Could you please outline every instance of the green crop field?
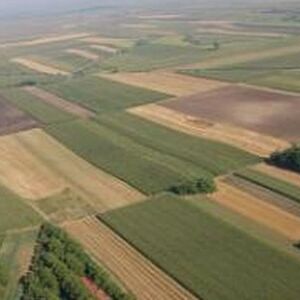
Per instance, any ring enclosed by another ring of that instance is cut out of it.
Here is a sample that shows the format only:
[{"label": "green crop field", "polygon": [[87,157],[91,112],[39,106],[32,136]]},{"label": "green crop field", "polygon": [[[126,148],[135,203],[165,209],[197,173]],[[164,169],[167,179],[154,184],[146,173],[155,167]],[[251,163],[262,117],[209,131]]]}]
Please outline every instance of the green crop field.
[{"label": "green crop field", "polygon": [[264,300],[268,299],[277,300],[296,300],[300,291],[298,280],[300,273],[300,261],[257,239],[252,237],[235,227],[202,210],[200,206],[196,210],[193,205],[180,199],[168,195],[164,195],[137,205],[109,212],[101,216],[103,220],[143,253],[202,299],[219,300],[232,300],[251,299]]},{"label": "green crop field", "polygon": [[[172,185],[190,179],[196,179],[203,176],[219,175],[257,161],[256,157],[226,145],[186,135],[132,116],[119,114],[109,118],[99,117],[99,124],[89,121],[79,121],[53,125],[46,128],[47,132],[55,137],[76,153],[98,167],[127,182],[145,193],[150,194],[167,189]],[[151,135],[146,138],[146,131]]]},{"label": "green crop field", "polygon": [[37,213],[28,205],[24,201],[14,194],[3,187],[0,187],[0,234],[8,230],[22,228],[28,226],[32,226],[40,224],[41,219]]},{"label": "green crop field", "polygon": [[69,120],[74,119],[74,116],[55,107],[51,105],[46,103],[34,96],[23,90],[14,88],[15,89],[5,89],[0,92],[10,102],[14,105],[42,123],[47,124],[66,121]]},{"label": "green crop field", "polygon": [[58,84],[46,86],[49,91],[54,93],[65,99],[82,105],[96,112],[100,113],[123,109],[138,105],[146,104],[164,99],[171,96],[164,94],[148,90],[114,82],[109,80],[93,77],[86,77],[88,78],[83,78],[68,80]]},{"label": "green crop field", "polygon": [[290,183],[270,176],[257,171],[246,169],[235,173],[235,176],[241,177],[241,178],[263,187],[272,191],[288,198],[296,202],[300,203],[300,188]]}]

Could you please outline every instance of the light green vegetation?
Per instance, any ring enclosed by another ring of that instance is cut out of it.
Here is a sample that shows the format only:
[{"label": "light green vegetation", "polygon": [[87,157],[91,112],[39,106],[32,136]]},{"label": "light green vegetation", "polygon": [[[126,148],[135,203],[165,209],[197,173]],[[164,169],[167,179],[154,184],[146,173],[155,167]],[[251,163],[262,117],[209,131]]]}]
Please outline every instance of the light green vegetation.
[{"label": "light green vegetation", "polygon": [[6,100],[10,102],[17,107],[33,117],[35,119],[45,124],[49,124],[74,119],[74,116],[55,107],[51,105],[46,103],[34,96],[25,91],[20,89],[15,88],[13,89],[6,89],[1,91],[1,95],[5,96]]},{"label": "light green vegetation", "polygon": [[120,110],[134,106],[155,102],[171,96],[156,92],[141,88],[134,87],[127,85],[96,77],[85,77],[87,78],[82,78],[67,80],[59,84],[45,86],[46,89],[65,99],[79,104],[99,113],[107,112],[116,110]]},{"label": "light green vegetation", "polygon": [[72,220],[86,216],[86,215],[95,213],[94,209],[81,197],[77,195],[70,189],[65,189],[61,193],[47,198],[41,199],[35,203],[44,213],[48,215],[50,219],[54,222],[63,222],[68,220]]},{"label": "light green vegetation", "polygon": [[123,71],[145,71],[162,68],[177,66],[183,64],[187,64],[197,62],[202,59],[203,51],[205,55],[205,52],[209,50],[200,50],[199,48],[190,46],[191,47],[186,47],[163,44],[153,43],[147,43],[144,45],[136,46],[126,53],[115,56],[107,60],[102,64],[103,68],[110,69],[115,69]]},{"label": "light green vegetation", "polygon": [[263,300],[267,299],[278,300],[296,300],[300,291],[298,280],[300,273],[300,261],[247,234],[231,224],[225,222],[198,206],[198,210],[193,205],[178,198],[165,195],[148,201],[141,204],[109,212],[101,216],[103,220],[154,262],[201,298],[215,300],[237,300],[252,299]]},{"label": "light green vegetation", "polygon": [[97,123],[89,121],[77,121],[49,126],[46,131],[55,137],[80,156],[100,168],[127,182],[143,192],[150,194],[167,189],[172,185],[202,177],[219,175],[258,161],[257,157],[227,145],[183,134],[139,118],[125,114],[117,114],[106,117],[100,115]]},{"label": "light green vegetation", "polygon": [[33,226],[38,225],[41,221],[41,219],[37,213],[28,205],[20,198],[5,188],[1,186],[0,189],[0,233],[6,232],[8,230],[17,229],[29,226]]},{"label": "light green vegetation", "polygon": [[263,187],[272,191],[288,198],[296,202],[300,203],[300,188],[290,183],[264,174],[260,172],[248,169],[245,169],[234,174],[237,176]]},{"label": "light green vegetation", "polygon": [[7,282],[5,289],[2,290],[1,300],[17,300],[21,292],[19,285],[19,280],[21,276],[25,274],[29,266],[30,260],[37,235],[37,230],[32,230],[34,231],[23,232],[12,234],[8,234],[3,242],[2,246],[0,249],[0,262],[5,270],[6,270]]}]

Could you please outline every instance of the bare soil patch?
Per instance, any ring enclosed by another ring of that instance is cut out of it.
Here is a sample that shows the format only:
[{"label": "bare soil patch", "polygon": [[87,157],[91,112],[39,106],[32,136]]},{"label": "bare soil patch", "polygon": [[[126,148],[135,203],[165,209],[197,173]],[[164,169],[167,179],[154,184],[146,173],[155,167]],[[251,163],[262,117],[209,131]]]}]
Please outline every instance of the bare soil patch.
[{"label": "bare soil patch", "polygon": [[128,112],[168,127],[177,130],[193,135],[226,143],[260,156],[266,157],[277,150],[282,150],[287,148],[291,145],[288,142],[278,139],[247,130],[229,125],[219,124],[221,123],[215,123],[206,119],[198,118],[155,104],[150,104],[129,109]]},{"label": "bare soil patch", "polygon": [[85,277],[84,276],[81,280],[85,286],[90,292],[90,293],[96,297],[96,299],[101,300],[109,300],[111,299],[105,292],[98,288],[98,286],[89,279]]},{"label": "bare soil patch", "polygon": [[52,75],[61,75],[66,76],[70,75],[70,73],[66,71],[50,66],[49,66],[33,60],[24,58],[15,58],[11,60],[11,61],[18,64],[22,64],[21,65],[37,72]]},{"label": "bare soil patch", "polygon": [[3,135],[12,133],[16,132],[33,128],[38,126],[38,122],[33,119],[20,110],[9,104],[7,100],[0,94],[0,135]]},{"label": "bare soil patch", "polygon": [[123,83],[144,88],[152,89],[152,90],[165,93],[176,96],[181,96],[188,95],[199,92],[203,92],[219,88],[228,85],[225,83],[218,81],[201,78],[196,78],[189,76],[174,73],[165,71],[156,71],[154,72],[123,73],[109,74],[100,74],[99,76],[112,80]]},{"label": "bare soil patch", "polygon": [[241,86],[231,85],[220,89],[185,97],[162,103],[163,106],[197,118],[203,118],[213,121],[240,127],[263,134],[287,140],[291,142],[299,140],[300,136],[299,127],[300,129],[300,97],[258,89]]},{"label": "bare soil patch", "polygon": [[19,47],[30,46],[34,46],[51,43],[60,42],[75,39],[79,39],[87,37],[91,34],[88,33],[75,33],[77,34],[57,35],[47,37],[30,40],[8,43],[0,45],[0,48]]},{"label": "bare soil patch", "polygon": [[110,47],[105,45],[90,45],[90,48],[102,51],[107,53],[114,54],[118,53],[120,50],[117,48]]},{"label": "bare soil patch", "polygon": [[67,53],[72,54],[91,60],[98,60],[99,58],[100,57],[96,54],[86,50],[76,49],[68,49],[64,51]]},{"label": "bare soil patch", "polygon": [[28,92],[37,97],[43,101],[69,113],[84,119],[92,117],[96,115],[91,111],[81,106],[63,99],[57,96],[39,88],[31,86],[28,86],[23,88],[26,92]]},{"label": "bare soil patch", "polygon": [[263,163],[254,166],[253,169],[261,172],[273,177],[280,179],[284,181],[287,181],[295,185],[300,186],[300,174],[287,170],[279,168],[275,166],[268,165],[268,164]]},{"label": "bare soil patch", "polygon": [[278,207],[256,197],[229,184],[219,181],[218,184],[218,191],[211,196],[212,199],[222,205],[242,215],[266,226],[280,233],[289,239],[295,241],[300,240],[300,218],[297,217],[283,210]]},{"label": "bare soil patch", "polygon": [[133,203],[142,200],[144,196],[125,183],[91,165],[66,148],[54,139],[39,129],[32,130],[0,138],[0,154],[3,159],[0,165],[0,182],[23,197],[34,200],[43,199],[58,194],[67,188],[71,189],[99,211],[104,211]]},{"label": "bare soil patch", "polygon": [[100,263],[105,265],[139,300],[151,300],[156,299],[167,300],[171,299],[176,300],[180,300],[197,299],[148,260],[105,225],[95,218],[87,218],[81,221],[70,223],[64,227],[74,238],[78,239],[88,252],[90,252]]}]

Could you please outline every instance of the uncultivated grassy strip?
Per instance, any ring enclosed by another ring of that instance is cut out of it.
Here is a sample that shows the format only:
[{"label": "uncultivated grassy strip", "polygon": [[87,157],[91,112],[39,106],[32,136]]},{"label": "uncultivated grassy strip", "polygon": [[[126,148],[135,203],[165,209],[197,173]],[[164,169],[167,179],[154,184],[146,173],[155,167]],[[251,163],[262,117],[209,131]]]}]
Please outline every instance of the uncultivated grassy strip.
[{"label": "uncultivated grassy strip", "polygon": [[112,115],[99,116],[96,121],[132,139],[140,144],[158,151],[186,161],[196,165],[214,175],[219,175],[225,173],[230,170],[237,169],[246,165],[257,162],[258,158],[246,152],[227,145],[202,138],[194,137],[165,127],[151,122],[142,118],[126,113],[120,113]]},{"label": "uncultivated grassy strip", "polygon": [[169,97],[169,95],[151,91],[146,89],[138,88],[104,79],[91,77],[74,79],[53,85],[46,86],[46,89],[62,98],[79,104],[91,110],[98,112],[105,112],[109,111],[120,110],[134,106],[158,101]]},{"label": "uncultivated grassy strip", "polygon": [[90,121],[77,121],[61,124],[57,124],[47,127],[46,131],[68,147],[78,155],[85,159],[94,165],[123,180],[139,190],[147,194],[155,193],[168,188],[172,185],[183,181],[201,176],[207,176],[211,175],[208,171],[193,164],[175,157],[160,152],[144,146],[117,132],[105,127]]},{"label": "uncultivated grassy strip", "polygon": [[45,124],[49,124],[73,119],[75,117],[53,106],[43,102],[39,99],[23,90],[14,88],[16,89],[6,89],[1,91],[1,94],[5,96],[7,100],[22,110],[30,115],[34,118]]},{"label": "uncultivated grassy strip", "polygon": [[164,195],[138,205],[109,212],[100,217],[104,221],[155,263],[202,299],[219,300],[233,300],[250,299],[263,300],[267,299],[278,300],[294,300],[298,298],[300,290],[298,279],[300,275],[300,264],[298,260],[247,234],[231,224],[225,222],[202,209],[180,199],[168,195]]},{"label": "uncultivated grassy strip", "polygon": [[35,226],[41,222],[41,218],[36,212],[23,202],[23,200],[5,188],[0,185],[0,233],[10,230],[22,228],[30,226]]},{"label": "uncultivated grassy strip", "polygon": [[290,183],[281,180],[262,173],[257,171],[247,169],[247,170],[240,171],[234,174],[237,176],[263,187],[288,198],[298,203],[300,203],[300,188]]}]

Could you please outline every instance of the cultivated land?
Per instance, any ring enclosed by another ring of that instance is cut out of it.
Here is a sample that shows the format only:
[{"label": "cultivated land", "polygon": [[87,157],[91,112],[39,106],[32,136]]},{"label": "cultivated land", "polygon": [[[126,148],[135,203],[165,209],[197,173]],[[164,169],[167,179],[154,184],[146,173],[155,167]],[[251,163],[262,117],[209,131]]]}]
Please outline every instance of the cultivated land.
[{"label": "cultivated land", "polygon": [[86,218],[86,219],[65,225],[66,230],[82,243],[91,255],[97,259],[102,265],[102,263],[119,279],[124,283],[126,287],[136,295],[140,300],[150,300],[157,298],[164,300],[172,299],[181,300],[196,299],[195,297],[155,266],[115,233],[96,218]]},{"label": "cultivated land", "polygon": [[41,101],[41,99],[33,95],[28,93],[25,89],[19,88],[11,88],[9,89],[1,90],[1,94],[5,97],[6,101],[9,102],[16,107],[23,111],[28,115],[43,124],[48,124],[70,120],[74,118],[74,116],[59,109],[55,107],[51,104]]},{"label": "cultivated land", "polygon": [[206,119],[196,117],[156,104],[150,104],[148,105],[140,106],[128,109],[128,112],[141,117],[176,130],[181,131],[187,134],[214,140],[225,143],[257,155],[265,157],[268,156],[275,151],[288,148],[291,144],[289,142],[264,135],[238,127],[226,124],[216,123]]},{"label": "cultivated land", "polygon": [[12,59],[12,62],[21,65],[37,72],[52,75],[60,75],[65,76],[70,75],[70,73],[66,71],[47,65],[44,64],[33,60],[31,59],[23,58],[19,57],[21,58],[16,58]]},{"label": "cultivated land", "polygon": [[117,207],[123,204],[132,203],[144,197],[141,194],[129,187],[124,183],[97,169],[75,155],[52,138],[39,129],[28,131],[28,132],[2,137],[0,143],[1,155],[5,158],[3,164],[1,164],[0,181],[8,187],[25,198],[36,200],[57,194],[68,188],[73,190],[85,199],[90,204],[100,210]]},{"label": "cultivated land", "polygon": [[220,82],[206,79],[189,77],[184,75],[174,73],[165,71],[156,71],[158,72],[138,73],[123,73],[111,74],[99,75],[102,77],[110,79],[119,82],[136,86],[143,88],[148,88],[160,92],[169,94],[175,96],[182,96],[199,92],[203,92],[216,89],[224,86],[227,84]]},{"label": "cultivated land", "polygon": [[[299,97],[263,90],[247,87],[233,85],[209,92],[191,96],[163,103],[164,106],[195,117],[203,118],[218,122],[230,124],[271,136],[273,136],[291,141],[295,141],[299,140],[300,113],[298,108],[299,104]],[[286,116],[289,116],[288,120]]]},{"label": "cultivated land", "polygon": [[[121,179],[143,192],[150,194],[167,189],[172,185],[190,179],[196,179],[203,176],[212,176],[222,174],[256,162],[258,158],[252,155],[229,146],[215,142],[186,135],[152,123],[136,117],[121,113],[106,117],[102,115],[97,119],[97,123],[89,121],[79,121],[53,125],[48,127],[47,131],[77,154],[91,163]],[[152,132],[147,137],[146,132]],[[180,172],[184,169],[185,173]],[[198,155],[201,151],[202,155]]]},{"label": "cultivated land", "polygon": [[149,90],[114,82],[110,80],[93,77],[87,77],[83,79],[76,79],[52,85],[46,87],[49,92],[53,93],[62,98],[78,104],[98,113],[105,113],[117,110],[121,110],[127,108],[138,105],[155,102],[163,99],[169,97],[168,95]]},{"label": "cultivated land", "polygon": [[10,133],[28,129],[38,126],[38,122],[37,122],[29,116],[25,114],[25,113],[18,109],[8,103],[7,102],[6,98],[4,97],[0,94],[0,135],[8,134]]},{"label": "cultivated land", "polygon": [[300,219],[294,215],[285,211],[277,206],[267,202],[262,199],[246,192],[230,184],[219,181],[218,184],[218,191],[212,195],[212,199],[218,203],[225,206],[242,215],[266,226],[280,233],[293,241],[300,239]]},{"label": "cultivated land", "polygon": [[154,262],[198,295],[204,299],[265,299],[266,295],[272,299],[296,299],[299,292],[299,286],[296,278],[299,271],[299,261],[273,248],[257,239],[252,237],[198,207],[198,209],[180,199],[169,196],[164,196],[146,202],[142,204],[110,212],[100,217],[107,223]]},{"label": "cultivated land", "polygon": [[90,118],[96,115],[92,112],[93,111],[88,110],[81,106],[74,103],[72,103],[54,95],[46,91],[36,87],[30,86],[22,88],[27,92],[38,98],[46,103],[51,105],[57,108],[75,116],[82,118]]},{"label": "cultivated land", "polygon": [[90,52],[86,50],[76,49],[67,49],[66,52],[67,53],[76,55],[87,59],[94,60],[98,60],[99,58],[99,56],[97,54]]}]

